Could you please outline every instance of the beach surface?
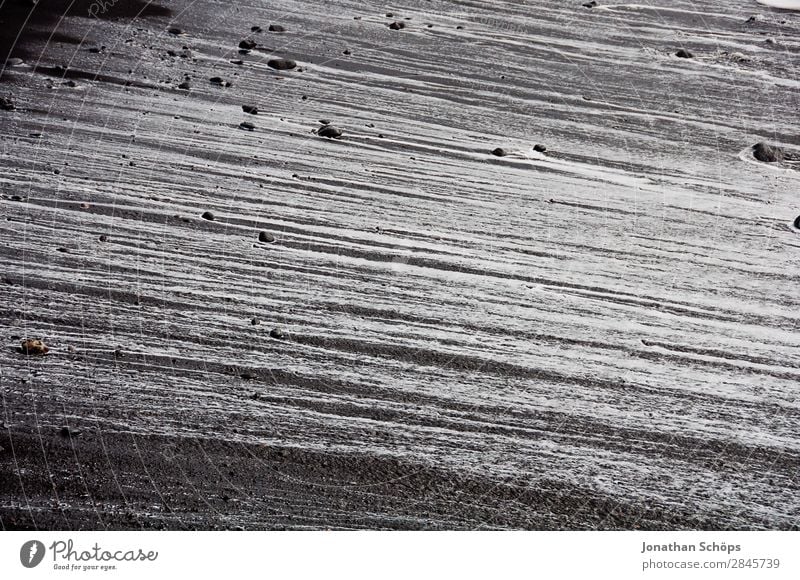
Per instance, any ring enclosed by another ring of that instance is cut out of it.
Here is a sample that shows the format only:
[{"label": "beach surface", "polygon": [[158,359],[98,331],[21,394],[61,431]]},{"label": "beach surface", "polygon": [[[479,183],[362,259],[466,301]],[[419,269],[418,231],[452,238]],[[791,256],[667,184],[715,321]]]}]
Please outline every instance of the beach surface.
[{"label": "beach surface", "polygon": [[[800,232],[794,222],[800,213],[800,14],[751,2],[688,0],[583,6],[581,2],[408,1],[395,5],[367,2],[63,1],[1,4],[0,163],[0,529],[797,529],[800,516]],[[780,147],[773,161],[757,159],[756,143]],[[42,339],[49,352],[19,348],[28,339]]]}]

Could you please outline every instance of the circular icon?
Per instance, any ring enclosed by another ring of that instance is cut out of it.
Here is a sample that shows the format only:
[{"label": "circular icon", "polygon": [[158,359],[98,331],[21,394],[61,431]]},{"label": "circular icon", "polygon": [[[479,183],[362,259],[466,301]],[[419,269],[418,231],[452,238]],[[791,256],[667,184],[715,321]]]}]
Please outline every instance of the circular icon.
[{"label": "circular icon", "polygon": [[45,555],[45,547],[43,543],[37,540],[30,540],[23,544],[20,551],[20,560],[23,566],[27,568],[33,568],[40,564]]}]

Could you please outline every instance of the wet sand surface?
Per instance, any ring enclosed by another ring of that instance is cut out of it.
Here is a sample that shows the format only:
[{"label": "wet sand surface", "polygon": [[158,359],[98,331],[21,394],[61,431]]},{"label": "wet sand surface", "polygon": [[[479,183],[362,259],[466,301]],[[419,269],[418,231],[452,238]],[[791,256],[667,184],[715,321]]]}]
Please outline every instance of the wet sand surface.
[{"label": "wet sand surface", "polygon": [[[7,529],[353,529],[798,529],[800,510],[800,290],[799,174],[800,14],[748,2],[675,1],[583,7],[580,2],[409,1],[399,5],[357,2],[118,2],[102,13],[103,2],[2,3],[3,72],[0,93],[14,109],[0,110],[0,396],[0,527]],[[751,150],[759,141],[782,147],[780,160],[758,161]],[[51,350],[44,356],[19,352],[20,340],[41,338]],[[343,132],[339,139],[321,137],[322,119]],[[277,70],[273,59],[292,59],[297,67]]]}]

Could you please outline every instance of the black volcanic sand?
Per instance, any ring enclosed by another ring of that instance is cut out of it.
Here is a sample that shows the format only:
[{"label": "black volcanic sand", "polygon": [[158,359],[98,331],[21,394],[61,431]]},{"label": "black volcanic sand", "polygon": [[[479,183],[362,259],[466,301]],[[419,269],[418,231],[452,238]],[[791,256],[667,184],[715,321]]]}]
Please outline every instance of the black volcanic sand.
[{"label": "black volcanic sand", "polygon": [[139,18],[156,17],[164,18],[173,15],[169,8],[144,0],[116,0],[112,2],[101,2],[85,0],[40,0],[34,4],[21,0],[2,2],[0,9],[0,62],[6,62],[7,58],[38,59],[43,48],[53,43],[79,45],[88,39],[59,30],[63,16],[92,20],[130,20]]},{"label": "black volcanic sand", "polygon": [[[665,525],[663,509],[643,510],[556,482],[531,488],[526,480],[498,482],[433,467],[367,456],[309,452],[291,448],[227,443],[214,439],[144,436],[91,429],[73,439],[45,434],[14,432],[13,438],[3,433],[0,445],[13,450],[17,467],[27,474],[22,482],[12,470],[0,471],[0,482],[5,494],[18,497],[17,506],[0,508],[0,521],[6,530],[41,529],[280,529],[317,527],[322,516],[330,527],[344,528],[401,529],[460,529],[493,528],[562,529],[581,525],[606,529],[652,529],[716,527],[717,523],[689,514],[671,514],[670,525]],[[24,498],[52,497],[51,505],[27,505]],[[87,495],[90,502],[75,501]]]},{"label": "black volcanic sand", "polygon": [[[296,11],[189,0],[156,3],[119,0],[95,19],[91,2],[2,3],[0,58],[22,58],[28,65],[4,69],[0,93],[16,105],[0,111],[0,529],[796,529],[800,498],[796,387],[800,379],[797,276],[797,96],[798,17],[751,5],[720,8],[719,2],[678,0],[673,8],[583,8],[580,2],[473,6],[420,0],[387,18],[385,5],[299,3]],[[760,141],[786,148],[783,161],[755,161],[752,146]],[[50,347],[45,356],[21,354],[21,340],[40,338]],[[252,36],[258,46],[240,52],[239,42]],[[685,45],[694,58],[674,56]]]}]

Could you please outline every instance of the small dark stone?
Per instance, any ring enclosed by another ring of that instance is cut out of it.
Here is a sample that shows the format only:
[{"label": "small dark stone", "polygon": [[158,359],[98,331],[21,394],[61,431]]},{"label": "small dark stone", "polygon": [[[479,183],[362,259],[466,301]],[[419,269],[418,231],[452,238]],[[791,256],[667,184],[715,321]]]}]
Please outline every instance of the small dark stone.
[{"label": "small dark stone", "polygon": [[343,52],[344,55],[350,55],[351,53],[352,52],[348,49],[345,49]]},{"label": "small dark stone", "polygon": [[328,125],[330,124],[330,120],[325,119],[321,119],[320,118],[319,123],[323,125]]},{"label": "small dark stone", "polygon": [[784,152],[780,147],[767,144],[768,143],[760,142],[753,146],[753,154],[756,159],[760,161],[769,163],[783,161],[784,159]]},{"label": "small dark stone", "polygon": [[109,238],[108,237],[107,235],[103,234],[98,237],[100,242],[107,242]]},{"label": "small dark stone", "polygon": [[220,77],[213,77],[208,80],[213,84],[224,87],[229,87],[233,85],[228,81],[226,81]]},{"label": "small dark stone", "polygon": [[507,154],[505,150],[499,147],[494,149],[491,153],[496,156],[501,157],[506,155]]},{"label": "small dark stone", "polygon": [[38,339],[26,339],[21,341],[20,352],[27,355],[46,355],[49,351],[49,347],[42,341]]},{"label": "small dark stone", "polygon": [[285,32],[285,28],[281,25],[275,24],[270,24],[268,28],[269,32],[275,32],[280,33]]},{"label": "small dark stone", "polygon": [[9,111],[15,110],[15,105],[11,98],[0,97],[0,109],[4,110]]},{"label": "small dark stone", "polygon": [[679,49],[674,55],[680,58],[692,58],[695,56],[691,52],[685,49]]},{"label": "small dark stone", "polygon": [[185,81],[178,85],[178,89],[185,90],[189,90],[191,87],[190,83]]},{"label": "small dark stone", "polygon": [[342,135],[342,130],[338,128],[331,125],[325,125],[318,130],[318,135],[322,137],[333,138],[340,138]]},{"label": "small dark stone", "polygon": [[796,218],[794,221],[794,227],[800,230],[800,215],[796,217]]},{"label": "small dark stone", "polygon": [[267,62],[268,66],[276,70],[290,70],[296,68],[297,64],[294,60],[286,59],[272,59]]},{"label": "small dark stone", "polygon": [[270,332],[270,337],[274,338],[275,339],[284,339],[286,336],[282,329],[278,328],[273,328]]},{"label": "small dark stone", "polygon": [[400,30],[405,28],[405,22],[395,21],[388,25],[389,28],[393,30]]},{"label": "small dark stone", "polygon": [[240,59],[235,59],[230,61],[231,64],[239,65],[243,65],[243,61]]},{"label": "small dark stone", "polygon": [[238,128],[249,131],[254,131],[256,126],[252,123],[248,122],[241,122]]},{"label": "small dark stone", "polygon": [[255,318],[252,318],[251,321],[251,325],[255,326],[259,324],[260,323],[259,319]]},{"label": "small dark stone", "polygon": [[256,25],[251,27],[251,32],[258,33],[262,32],[263,30],[261,27]]},{"label": "small dark stone", "polygon": [[582,6],[588,8],[592,8],[597,6],[597,2],[595,0],[591,0],[591,1],[583,3]]},{"label": "small dark stone", "polygon": [[168,29],[168,33],[176,36],[180,35],[185,34],[185,32],[182,28],[173,27]]},{"label": "small dark stone", "polygon": [[460,25],[456,26],[456,28],[457,30],[461,30],[465,28],[461,25]]},{"label": "small dark stone", "polygon": [[533,148],[535,152],[544,152],[547,150],[546,146],[545,146],[541,144],[535,144]]},{"label": "small dark stone", "polygon": [[275,242],[275,237],[271,234],[269,232],[263,231],[259,233],[258,241],[264,243],[271,243]]},{"label": "small dark stone", "polygon": [[215,216],[211,211],[207,211],[203,213],[201,217],[206,220],[210,221],[214,221],[215,220]]},{"label": "small dark stone", "polygon": [[77,429],[70,428],[69,426],[62,426],[59,430],[59,435],[65,438],[71,438],[76,437],[81,434],[81,430]]},{"label": "small dark stone", "polygon": [[245,39],[240,41],[239,46],[240,49],[249,50],[256,48],[257,44],[257,42],[252,39]]},{"label": "small dark stone", "polygon": [[257,107],[256,106],[248,105],[242,105],[242,108],[243,112],[254,115],[257,115],[259,111]]}]

